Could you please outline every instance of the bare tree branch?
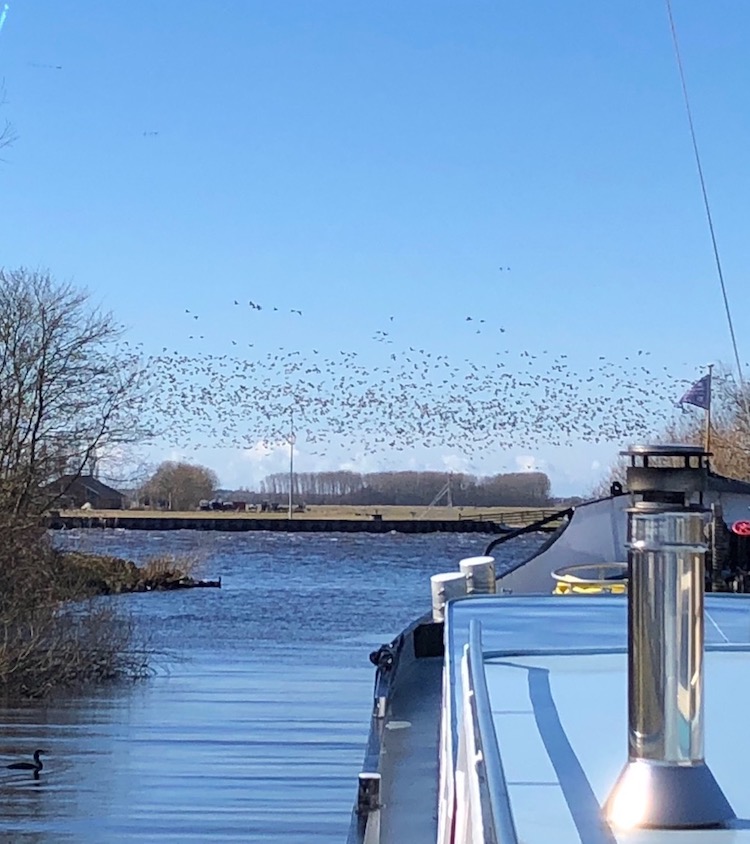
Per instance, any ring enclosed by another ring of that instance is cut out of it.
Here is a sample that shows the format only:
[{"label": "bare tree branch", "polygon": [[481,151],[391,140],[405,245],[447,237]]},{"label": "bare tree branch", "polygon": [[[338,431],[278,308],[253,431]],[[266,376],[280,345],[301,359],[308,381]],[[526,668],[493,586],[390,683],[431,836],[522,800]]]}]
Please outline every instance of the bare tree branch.
[{"label": "bare tree branch", "polygon": [[0,270],[0,512],[36,517],[65,492],[57,488],[52,492],[45,487],[63,474],[73,480],[100,456],[116,448],[141,441],[149,434],[143,421],[147,401],[141,360],[118,345],[120,330],[111,315],[92,308],[86,293],[54,281],[47,273],[19,270]]},{"label": "bare tree branch", "polygon": [[[9,120],[5,119],[0,125],[0,149],[6,148],[14,143],[17,139],[17,135],[12,124]],[[0,84],[0,106],[6,105],[6,96],[4,80]]]}]

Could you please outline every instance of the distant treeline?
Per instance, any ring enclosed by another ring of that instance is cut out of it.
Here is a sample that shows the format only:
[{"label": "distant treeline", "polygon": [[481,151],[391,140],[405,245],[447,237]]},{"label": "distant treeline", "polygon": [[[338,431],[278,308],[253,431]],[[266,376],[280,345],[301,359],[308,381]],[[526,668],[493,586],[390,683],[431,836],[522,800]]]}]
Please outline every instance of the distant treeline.
[{"label": "distant treeline", "polygon": [[[294,473],[294,498],[307,504],[402,505],[428,506],[443,491],[439,504],[448,503],[448,490],[446,484],[450,483],[450,498],[454,506],[544,506],[550,502],[550,481],[546,474],[539,472],[509,473],[483,477],[464,474],[452,474],[430,471],[414,471],[382,472],[361,474],[349,471]],[[261,496],[270,499],[285,497],[289,494],[290,477],[287,472],[268,475],[261,483]]]}]

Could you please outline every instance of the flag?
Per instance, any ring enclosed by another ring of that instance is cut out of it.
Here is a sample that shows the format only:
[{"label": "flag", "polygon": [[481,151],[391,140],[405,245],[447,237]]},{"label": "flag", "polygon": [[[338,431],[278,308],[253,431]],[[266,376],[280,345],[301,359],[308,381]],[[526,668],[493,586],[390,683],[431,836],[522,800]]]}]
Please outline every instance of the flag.
[{"label": "flag", "polygon": [[707,374],[693,384],[685,393],[680,400],[679,404],[690,404],[703,409],[708,410],[710,406],[711,396],[711,386],[710,375]]}]

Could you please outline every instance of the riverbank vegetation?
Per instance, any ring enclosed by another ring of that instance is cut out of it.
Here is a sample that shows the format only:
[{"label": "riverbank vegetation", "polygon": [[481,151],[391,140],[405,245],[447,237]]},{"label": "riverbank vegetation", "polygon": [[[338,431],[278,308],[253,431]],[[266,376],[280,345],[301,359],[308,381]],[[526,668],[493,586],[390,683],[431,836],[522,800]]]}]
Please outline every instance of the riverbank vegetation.
[{"label": "riverbank vegetation", "polygon": [[143,371],[139,358],[121,343],[120,329],[111,316],[93,307],[87,294],[66,283],[58,283],[44,272],[0,269],[0,692],[9,695],[43,696],[56,689],[82,683],[139,676],[148,669],[148,652],[123,609],[94,595],[123,590],[125,582],[137,576],[131,564],[56,552],[40,522],[41,516],[63,492],[52,482],[61,476],[78,477],[84,470],[92,471],[100,456],[139,441],[147,434],[143,424],[146,394],[142,387]]},{"label": "riverbank vegetation", "polygon": [[114,604],[92,598],[101,591],[101,574],[94,578],[89,564],[54,550],[45,534],[35,526],[20,530],[6,518],[3,526],[12,530],[4,535],[0,558],[0,688],[5,697],[42,697],[62,688],[120,678],[141,676],[148,671],[149,654],[144,642],[139,640],[131,618]]}]

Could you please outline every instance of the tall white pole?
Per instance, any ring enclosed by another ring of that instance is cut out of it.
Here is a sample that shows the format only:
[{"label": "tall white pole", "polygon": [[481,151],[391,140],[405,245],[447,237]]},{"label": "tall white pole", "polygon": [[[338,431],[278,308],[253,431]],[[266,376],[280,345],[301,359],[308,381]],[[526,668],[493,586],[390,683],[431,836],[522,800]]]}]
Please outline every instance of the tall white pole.
[{"label": "tall white pole", "polygon": [[291,521],[293,517],[293,495],[294,469],[293,458],[295,435],[294,437],[293,409],[290,413],[290,435],[289,439],[290,449],[289,489],[288,510],[288,517]]}]

